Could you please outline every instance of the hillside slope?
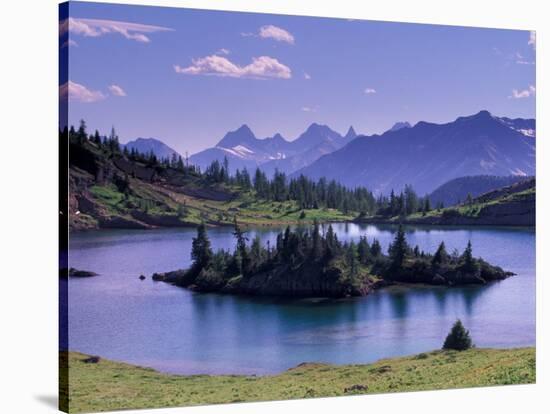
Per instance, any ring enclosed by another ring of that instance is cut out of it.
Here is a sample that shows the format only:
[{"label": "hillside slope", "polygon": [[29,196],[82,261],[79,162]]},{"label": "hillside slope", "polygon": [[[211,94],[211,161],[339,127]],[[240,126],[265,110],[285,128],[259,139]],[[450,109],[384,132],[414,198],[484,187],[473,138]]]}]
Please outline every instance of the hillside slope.
[{"label": "hillside slope", "polygon": [[466,201],[468,197],[477,197],[488,192],[517,183],[531,179],[533,177],[517,176],[497,176],[483,175],[481,176],[474,176],[460,177],[447,182],[440,186],[429,195],[429,198],[432,206],[437,206],[441,204],[445,207],[451,206]]},{"label": "hillside slope", "polygon": [[161,227],[195,226],[203,221],[210,225],[232,225],[235,217],[244,225],[290,224],[317,219],[321,221],[340,221],[352,219],[351,213],[347,215],[332,209],[302,210],[295,201],[269,202],[258,199],[252,191],[247,191],[221,183],[211,183],[191,168],[184,171],[176,168],[152,166],[145,161],[133,161],[123,154],[107,152],[90,140],[80,144],[70,143],[69,188],[69,221],[71,231],[102,228],[122,228],[143,229]]},{"label": "hillside slope", "polygon": [[377,222],[439,225],[490,225],[535,226],[536,220],[536,181],[534,178],[486,193],[474,198],[471,202],[441,209],[436,209],[426,213],[417,213],[404,217],[395,217],[389,218],[371,217],[356,219],[361,222]]}]

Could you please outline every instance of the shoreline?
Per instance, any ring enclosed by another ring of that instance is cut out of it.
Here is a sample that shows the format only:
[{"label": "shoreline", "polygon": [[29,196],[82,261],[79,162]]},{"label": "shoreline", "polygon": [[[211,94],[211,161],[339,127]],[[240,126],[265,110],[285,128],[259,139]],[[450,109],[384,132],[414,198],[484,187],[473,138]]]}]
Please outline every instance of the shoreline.
[{"label": "shoreline", "polygon": [[[154,274],[150,277],[153,282],[159,282],[166,283],[177,288],[186,290],[195,294],[211,294],[225,296],[234,296],[246,298],[258,298],[292,302],[293,301],[313,302],[311,303],[346,301],[366,299],[373,294],[379,291],[395,289],[440,289],[445,290],[449,289],[472,288],[480,288],[490,286],[497,283],[505,281],[506,279],[487,282],[484,284],[478,284],[472,283],[468,284],[446,285],[437,284],[401,282],[395,281],[390,282],[386,281],[381,281],[381,283],[373,284],[372,288],[365,294],[360,296],[355,295],[351,295],[339,297],[323,296],[315,296],[279,295],[265,295],[246,292],[234,292],[221,290],[217,291],[202,291],[193,287],[189,287],[179,286],[172,281],[152,278],[157,274]],[[515,274],[509,277],[518,276]]]},{"label": "shoreline", "polygon": [[139,364],[127,362],[123,360],[105,358],[97,354],[92,354],[75,350],[67,350],[59,351],[60,355],[66,354],[76,356],[83,362],[89,363],[91,362],[82,360],[91,358],[98,360],[91,363],[96,363],[102,361],[107,361],[117,364],[121,364],[144,370],[151,371],[160,375],[179,377],[244,377],[265,378],[276,377],[285,373],[293,371],[303,367],[319,365],[328,366],[333,368],[352,367],[362,367],[379,364],[383,362],[414,358],[417,359],[423,359],[424,355],[451,354],[461,354],[478,351],[483,352],[490,352],[494,351],[501,352],[507,351],[536,349],[536,344],[531,345],[506,347],[473,347],[466,351],[462,351],[438,349],[433,349],[415,353],[381,357],[370,361],[355,363],[334,363],[322,361],[306,361],[300,362],[288,368],[272,372],[263,373],[241,373],[237,372],[219,373],[198,372],[188,373],[177,373],[155,368],[146,364]]},{"label": "shoreline", "polygon": [[[413,221],[404,220],[402,221],[396,221],[388,219],[364,219],[358,220],[347,220],[322,221],[318,224],[335,224],[342,223],[344,224],[397,226],[400,224],[407,226],[416,226],[430,228],[494,228],[536,230],[536,225],[512,224],[468,223],[436,223]],[[115,230],[124,230],[131,231],[136,230],[140,231],[161,230],[190,229],[196,229],[199,224],[188,224],[190,225],[172,226],[152,226],[145,228],[109,227],[70,229],[68,234],[79,234],[93,232],[99,232]],[[312,224],[312,222],[296,221],[291,221],[287,222],[257,223],[238,223],[244,228],[274,228],[287,226],[306,225]],[[204,223],[209,228],[231,228],[234,224],[226,223]]]},{"label": "shoreline", "polygon": [[[60,403],[67,403],[71,412],[89,412],[138,408],[172,407],[303,398],[358,395],[518,384],[536,383],[536,347],[528,347],[499,349],[491,348],[474,348],[467,351],[429,351],[413,355],[381,359],[373,363],[336,365],[317,362],[306,362],[277,374],[263,375],[183,375],[165,374],[153,369],[102,359],[91,359],[89,355],[71,351],[60,352]],[[70,366],[70,376],[64,374],[67,370]],[[471,375],[472,370],[476,371],[476,376]]]}]

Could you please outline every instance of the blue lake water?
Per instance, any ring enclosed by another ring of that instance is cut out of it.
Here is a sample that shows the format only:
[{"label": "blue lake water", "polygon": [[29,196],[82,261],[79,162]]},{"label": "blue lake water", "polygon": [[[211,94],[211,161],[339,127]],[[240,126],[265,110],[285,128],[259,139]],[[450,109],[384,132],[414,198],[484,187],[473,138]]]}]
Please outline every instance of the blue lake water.
[{"label": "blue lake water", "polygon": [[[196,234],[194,229],[131,231],[119,230],[71,234],[69,266],[99,273],[98,277],[69,280],[69,349],[178,374],[275,374],[307,360],[339,364],[372,362],[381,358],[406,355],[440,348],[453,322],[461,318],[478,347],[514,347],[535,346],[535,233],[533,229],[407,227],[407,238],[410,244],[433,253],[443,239],[449,251],[455,249],[463,250],[470,239],[475,254],[518,275],[490,285],[457,288],[425,287],[406,288],[396,287],[379,290],[366,297],[342,300],[288,300],[196,293],[149,279],[152,273],[187,267],[190,263],[191,238]],[[358,239],[360,235],[378,239],[385,250],[397,229],[391,226],[336,224],[334,228],[340,240]],[[232,248],[235,243],[229,227],[208,230],[214,248]],[[258,233],[264,241],[274,242],[278,229],[251,229],[249,238]],[[140,273],[148,276],[144,282],[138,279]]]}]

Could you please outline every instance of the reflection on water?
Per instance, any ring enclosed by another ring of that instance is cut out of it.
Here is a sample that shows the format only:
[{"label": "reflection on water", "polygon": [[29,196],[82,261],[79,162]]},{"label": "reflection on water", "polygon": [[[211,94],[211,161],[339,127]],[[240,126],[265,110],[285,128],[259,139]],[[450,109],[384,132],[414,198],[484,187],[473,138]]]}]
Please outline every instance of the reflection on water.
[{"label": "reflection on water", "polygon": [[[397,286],[377,291],[367,297],[344,300],[310,299],[293,300],[273,298],[239,297],[215,294],[197,294],[159,282],[137,280],[139,275],[185,267],[190,263],[189,252],[194,231],[190,229],[144,231],[111,231],[76,234],[71,237],[70,266],[100,273],[99,277],[69,280],[69,349],[176,373],[238,373],[261,374],[279,372],[305,361],[318,361],[334,363],[363,363],[382,358],[415,353],[440,348],[446,334],[456,318],[461,318],[470,331],[477,346],[507,347],[535,345],[535,232],[527,229],[475,228],[434,228],[408,227],[407,236],[410,243],[432,253],[443,239],[449,250],[464,248],[468,240],[472,241],[475,254],[516,273],[515,277],[491,285],[454,288],[419,286],[409,287]],[[357,239],[362,235],[379,240],[385,250],[394,235],[395,227],[351,224],[336,224],[335,229],[340,240]],[[214,248],[230,248],[235,244],[230,229],[222,228],[209,231]],[[263,241],[275,241],[277,231],[270,229],[250,230],[250,236],[259,235]]]}]

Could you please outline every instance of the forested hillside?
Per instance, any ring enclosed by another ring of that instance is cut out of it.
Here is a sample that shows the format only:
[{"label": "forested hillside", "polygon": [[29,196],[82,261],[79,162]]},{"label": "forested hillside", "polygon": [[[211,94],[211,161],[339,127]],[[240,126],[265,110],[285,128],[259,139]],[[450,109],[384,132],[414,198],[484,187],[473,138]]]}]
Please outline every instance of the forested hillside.
[{"label": "forested hillside", "polygon": [[154,152],[140,153],[135,148],[121,147],[114,129],[109,136],[101,136],[98,131],[90,135],[83,120],[78,129],[60,131],[60,140],[69,140],[70,164],[70,224],[72,230],[100,228],[140,228],[194,226],[202,222],[212,225],[231,225],[236,216],[243,224],[279,224],[305,222],[316,219],[322,221],[343,221],[351,219],[361,212],[372,213],[376,208],[376,201],[370,191],[364,188],[350,190],[335,182],[322,179],[315,182],[302,176],[291,180],[283,173],[276,172],[271,179],[258,169],[252,174],[245,168],[230,175],[229,160],[219,163],[216,159],[203,171],[174,154],[169,158],[158,158]]}]

